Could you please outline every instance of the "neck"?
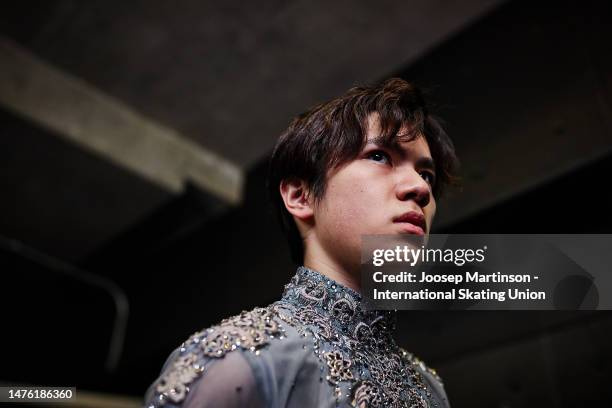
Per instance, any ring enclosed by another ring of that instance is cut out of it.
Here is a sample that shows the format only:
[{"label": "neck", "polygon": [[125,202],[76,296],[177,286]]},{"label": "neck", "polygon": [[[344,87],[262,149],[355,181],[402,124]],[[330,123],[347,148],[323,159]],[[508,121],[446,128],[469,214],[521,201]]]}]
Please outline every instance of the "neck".
[{"label": "neck", "polygon": [[347,268],[330,256],[320,246],[317,242],[311,242],[306,248],[304,256],[304,266],[320,273],[344,286],[356,291],[360,292],[361,288],[359,272],[359,268]]}]

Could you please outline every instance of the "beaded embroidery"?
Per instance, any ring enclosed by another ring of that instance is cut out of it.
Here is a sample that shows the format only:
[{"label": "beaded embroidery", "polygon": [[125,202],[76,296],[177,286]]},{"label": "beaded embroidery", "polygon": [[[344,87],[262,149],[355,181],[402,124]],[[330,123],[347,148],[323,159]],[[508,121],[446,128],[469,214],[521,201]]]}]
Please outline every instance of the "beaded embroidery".
[{"label": "beaded embroidery", "polygon": [[426,367],[423,363],[397,346],[392,336],[395,325],[395,313],[387,311],[366,311],[361,308],[361,295],[350,289],[340,286],[324,276],[301,266],[291,282],[286,286],[282,300],[272,305],[272,309],[284,321],[293,326],[303,335],[312,337],[314,352],[328,371],[327,380],[334,387],[337,396],[342,396],[343,389],[352,405],[359,408],[394,407],[430,407],[431,392],[417,368]]},{"label": "beaded embroidery", "polygon": [[383,397],[381,392],[379,388],[375,384],[370,381],[361,381],[356,385],[352,402],[352,406],[359,408],[378,407],[382,407],[383,401]]},{"label": "beaded embroidery", "polygon": [[330,375],[326,378],[333,384],[337,384],[341,381],[348,381],[354,378],[352,373],[350,369],[351,365],[351,361],[343,357],[341,353],[337,351],[329,352],[324,353]]},{"label": "beaded embroidery", "polygon": [[425,365],[425,363],[413,354],[401,348],[402,357],[406,359],[412,364],[419,367],[421,370],[429,372],[438,382],[443,383],[442,379],[438,374],[436,370],[429,367]]},{"label": "beaded embroidery", "polygon": [[185,399],[192,382],[206,371],[207,363],[239,348],[256,353],[273,339],[281,339],[286,335],[279,321],[294,327],[300,335],[312,338],[314,352],[320,362],[322,374],[334,390],[338,404],[344,396],[352,406],[357,408],[406,407],[428,408],[437,406],[431,403],[432,395],[420,372],[426,370],[439,380],[438,376],[420,360],[397,346],[392,336],[395,326],[395,313],[387,311],[366,311],[361,308],[361,295],[336,283],[322,275],[305,267],[301,267],[286,288],[282,299],[266,308],[258,308],[224,320],[218,325],[194,334],[181,346],[179,356],[164,374],[156,386],[157,396],[152,407],[163,405],[166,401],[178,404]]},{"label": "beaded embroidery", "polygon": [[188,391],[188,385],[203,372],[203,368],[198,363],[198,358],[196,354],[191,353],[180,357],[174,362],[170,371],[161,380],[156,389],[163,397],[161,400],[169,399],[176,404],[184,399]]},{"label": "beaded embroidery", "polygon": [[180,352],[181,354],[163,376],[155,388],[158,395],[157,402],[162,405],[167,399],[176,404],[184,400],[189,390],[189,385],[205,371],[206,358],[221,358],[228,352],[239,348],[256,353],[272,339],[276,337],[282,338],[284,332],[282,328],[274,318],[273,314],[268,308],[257,308],[248,312],[244,311],[238,315],[224,320],[218,325],[203,331],[197,332],[181,345]]}]

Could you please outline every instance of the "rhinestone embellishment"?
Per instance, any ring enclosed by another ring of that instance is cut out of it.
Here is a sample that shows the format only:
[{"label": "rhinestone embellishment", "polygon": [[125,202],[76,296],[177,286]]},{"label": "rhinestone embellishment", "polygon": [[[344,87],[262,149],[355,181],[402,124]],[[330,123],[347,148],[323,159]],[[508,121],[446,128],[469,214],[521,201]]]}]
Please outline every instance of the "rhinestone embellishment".
[{"label": "rhinestone embellishment", "polygon": [[184,400],[189,391],[189,385],[204,372],[207,359],[224,357],[226,353],[240,348],[256,353],[272,339],[276,337],[281,338],[285,332],[274,318],[274,314],[268,308],[257,308],[252,310],[224,320],[218,325],[203,331],[195,333],[185,342],[180,346],[181,355],[175,360],[156,386],[156,390],[159,394],[158,402],[163,403],[168,400],[174,403],[179,403]]}]

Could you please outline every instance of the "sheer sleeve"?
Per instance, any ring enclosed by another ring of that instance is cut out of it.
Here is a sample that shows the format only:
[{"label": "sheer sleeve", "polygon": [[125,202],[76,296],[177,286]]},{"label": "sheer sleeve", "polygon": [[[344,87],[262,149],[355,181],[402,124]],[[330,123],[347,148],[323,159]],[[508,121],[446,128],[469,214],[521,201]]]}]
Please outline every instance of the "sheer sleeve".
[{"label": "sheer sleeve", "polygon": [[217,360],[212,361],[201,378],[195,383],[189,392],[182,406],[186,408],[237,408],[241,407],[264,408],[264,403],[256,384],[252,369],[245,359],[241,352],[232,352]]},{"label": "sheer sleeve", "polygon": [[281,337],[282,332],[271,311],[264,308],[257,308],[223,320],[220,324],[193,334],[174,351],[165,363],[161,374],[151,386],[145,396],[145,405],[149,408],[193,408],[216,407],[226,408],[239,407],[264,407],[267,403],[265,390],[268,383],[259,373],[268,371],[259,368],[264,359],[247,359],[246,354],[260,355],[260,349],[268,349],[271,339]]},{"label": "sheer sleeve", "polygon": [[237,350],[226,354],[220,358],[198,357],[188,353],[182,355],[180,349],[176,349],[169,357],[164,365],[161,375],[148,389],[145,396],[145,408],[206,408],[210,407],[229,408],[247,407],[261,408],[265,406],[264,400],[255,377],[253,369],[241,351]]}]

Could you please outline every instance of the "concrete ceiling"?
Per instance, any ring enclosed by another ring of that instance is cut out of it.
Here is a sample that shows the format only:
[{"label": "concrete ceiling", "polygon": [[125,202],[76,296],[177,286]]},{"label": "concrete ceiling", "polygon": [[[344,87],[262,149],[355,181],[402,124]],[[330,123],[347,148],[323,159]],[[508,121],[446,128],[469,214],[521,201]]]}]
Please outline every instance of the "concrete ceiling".
[{"label": "concrete ceiling", "polygon": [[243,168],[248,168],[267,154],[277,137],[293,116],[309,106],[336,95],[354,84],[375,81],[402,65],[409,63],[480,16],[501,4],[502,0],[470,0],[455,2],[424,0],[371,2],[337,1],[249,2],[238,4],[218,2],[185,1],[177,3],[141,1],[123,2],[83,2],[62,0],[45,3],[46,12],[35,27],[24,15],[14,16],[14,21],[22,20],[29,30],[19,29],[17,40],[38,57],[124,102],[136,111],[179,132],[183,136]]},{"label": "concrete ceiling", "polygon": [[[0,184],[13,199],[0,205],[0,225],[5,234],[54,255],[74,261],[87,256],[176,197],[188,181],[209,195],[211,200],[236,205],[241,202],[246,172],[266,157],[279,134],[295,114],[358,83],[370,83],[411,62],[500,4],[501,0],[472,0],[459,3],[423,0],[404,2],[291,2],[248,3],[238,6],[208,2],[84,2],[60,0],[39,3],[38,7],[18,2],[4,9],[0,19],[0,104],[5,108],[3,142],[7,156],[19,146],[19,156],[5,161]],[[58,228],[62,230],[61,239],[56,238]]]},{"label": "concrete ceiling", "polygon": [[[358,83],[370,83],[390,75],[404,75],[450,98],[442,110],[463,163],[464,191],[443,202],[436,223],[441,228],[607,154],[611,150],[608,94],[609,58],[597,51],[607,31],[600,22],[545,18],[546,6],[532,8],[535,24],[520,20],[508,21],[503,28],[487,25],[480,36],[462,36],[461,32],[500,6],[502,0],[472,0],[459,3],[421,0],[402,2],[267,3],[235,6],[191,1],[177,5],[164,2],[81,2],[62,0],[41,3],[37,9],[18,2],[0,15],[0,104],[5,110],[4,146],[6,155],[16,148],[20,156],[5,160],[0,184],[15,200],[0,204],[0,224],[7,235],[68,260],[82,259],[149,216],[182,193],[189,182],[210,196],[206,208],[220,208],[213,202],[240,205],[248,172],[265,160],[279,134],[295,114]],[[582,36],[564,29],[569,25],[590,27]],[[523,157],[522,165],[509,172],[515,157]],[[584,15],[598,15],[600,6],[593,7]],[[453,49],[440,46],[453,37]],[[63,239],[52,239],[60,225]],[[513,72],[502,82],[500,73]],[[37,209],[43,199],[46,211]],[[535,139],[527,153],[523,148]]]}]

